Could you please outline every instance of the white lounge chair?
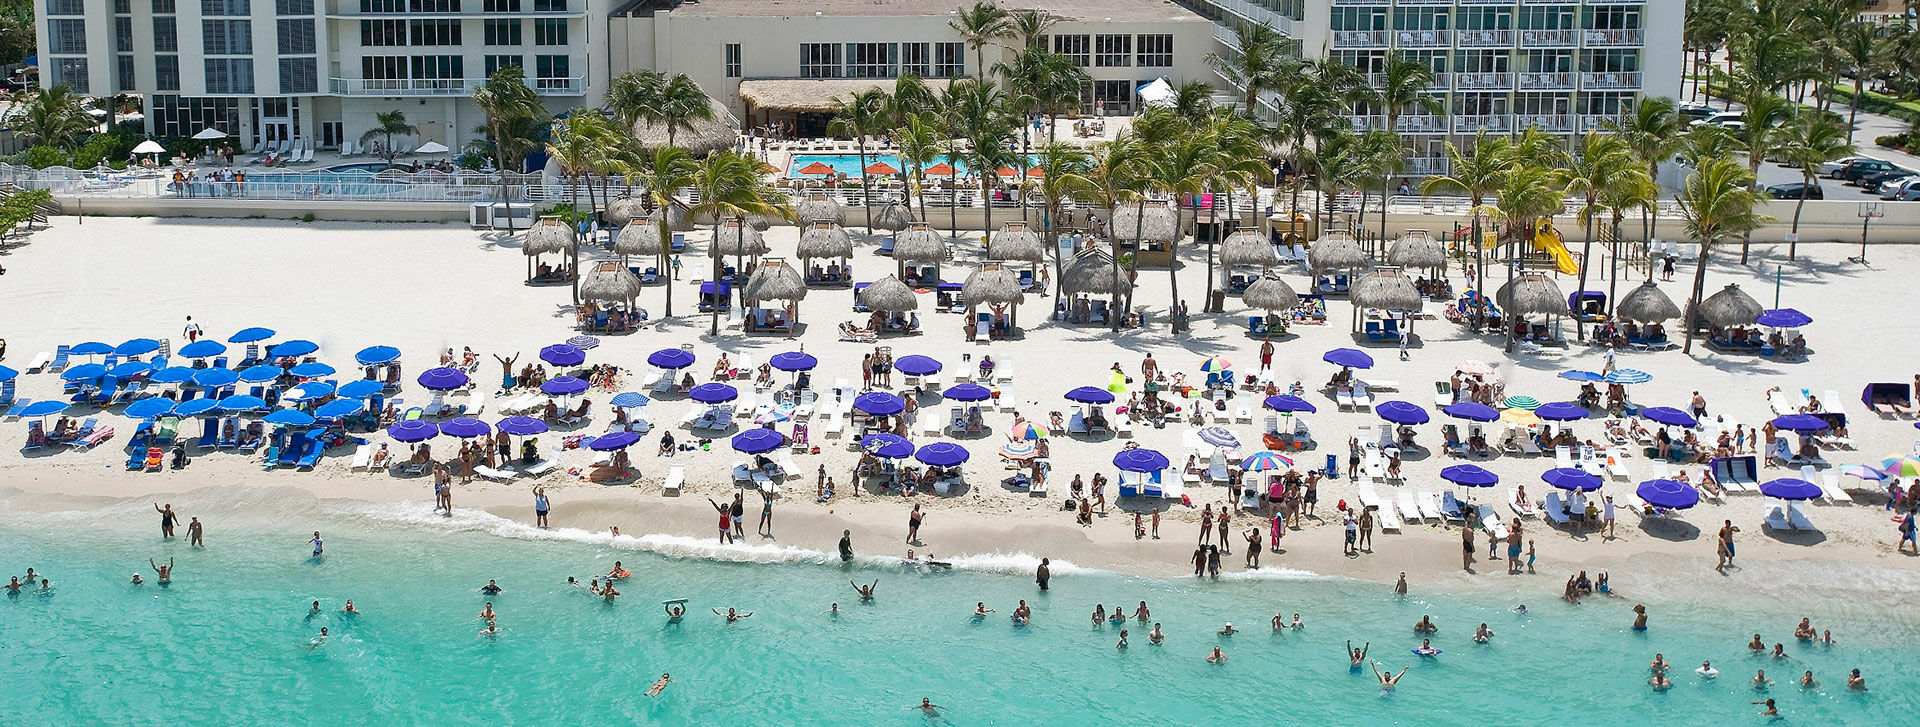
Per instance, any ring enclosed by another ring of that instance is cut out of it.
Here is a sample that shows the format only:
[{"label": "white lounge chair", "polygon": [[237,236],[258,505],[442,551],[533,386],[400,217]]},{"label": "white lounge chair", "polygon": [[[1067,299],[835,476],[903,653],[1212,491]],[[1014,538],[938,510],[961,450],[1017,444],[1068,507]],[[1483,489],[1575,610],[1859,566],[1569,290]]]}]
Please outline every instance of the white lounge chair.
[{"label": "white lounge chair", "polygon": [[1408,522],[1420,522],[1424,517],[1419,513],[1413,492],[1405,488],[1399,488],[1396,497],[1396,501],[1401,517]]},{"label": "white lounge chair", "polygon": [[517,474],[511,466],[497,469],[489,466],[477,466],[473,469],[477,475],[483,478],[491,481],[504,482],[512,480]]},{"label": "white lounge chair", "polygon": [[545,474],[553,470],[558,465],[551,459],[543,459],[526,466],[520,470],[521,474],[533,477],[537,477]]},{"label": "white lounge chair", "polygon": [[1417,507],[1425,519],[1442,521],[1446,519],[1445,512],[1441,506],[1439,499],[1432,491],[1426,488],[1420,488],[1415,494],[1414,498]]},{"label": "white lounge chair", "polygon": [[1518,491],[1511,487],[1507,489],[1506,498],[1510,508],[1517,516],[1524,518],[1532,518],[1537,517],[1538,511],[1531,502],[1525,501],[1518,496]]},{"label": "white lounge chair", "polygon": [[671,467],[663,483],[663,494],[679,495],[685,478],[684,467],[676,465]]},{"label": "white lounge chair", "polygon": [[365,443],[357,447],[351,461],[350,471],[371,470],[371,459],[377,447],[371,443]]},{"label": "white lounge chair", "polygon": [[1840,486],[1838,472],[1834,469],[1828,469],[1821,473],[1821,478],[1818,482],[1828,502],[1834,504],[1855,504],[1853,498]]},{"label": "white lounge chair", "polygon": [[1497,538],[1504,539],[1508,536],[1508,531],[1497,510],[1490,505],[1478,504],[1475,515],[1483,529],[1494,534]]}]

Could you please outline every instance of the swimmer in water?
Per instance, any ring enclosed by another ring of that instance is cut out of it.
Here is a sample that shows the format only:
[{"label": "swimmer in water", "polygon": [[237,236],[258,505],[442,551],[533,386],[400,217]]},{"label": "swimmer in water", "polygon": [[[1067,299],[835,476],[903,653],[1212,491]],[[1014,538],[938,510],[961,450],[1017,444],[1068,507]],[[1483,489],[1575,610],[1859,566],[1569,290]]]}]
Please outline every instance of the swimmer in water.
[{"label": "swimmer in water", "polygon": [[1776,643],[1771,653],[1772,658],[1779,659],[1785,659],[1790,657],[1784,652],[1784,647],[1782,643]]},{"label": "swimmer in water", "polygon": [[1376,676],[1380,683],[1382,690],[1391,690],[1395,688],[1400,680],[1410,668],[1410,665],[1403,666],[1402,671],[1398,674],[1392,674],[1390,670],[1383,673],[1378,668],[1378,661],[1370,663]]},{"label": "swimmer in water", "polygon": [[645,696],[650,697],[658,696],[670,682],[670,673],[663,673],[662,677],[658,680],[645,692]]},{"label": "swimmer in water", "polygon": [[1653,672],[1652,676],[1648,680],[1649,684],[1657,691],[1663,691],[1671,687],[1672,683],[1664,670],[1658,670]]},{"label": "swimmer in water", "polygon": [[496,622],[490,620],[487,621],[485,627],[477,635],[492,637],[501,631],[497,626]]},{"label": "swimmer in water", "polygon": [[874,591],[877,586],[878,578],[870,585],[866,586],[862,586],[856,582],[850,580],[850,585],[852,585],[860,596],[863,602],[869,602],[873,600],[874,596]]},{"label": "swimmer in water", "polygon": [[1237,631],[1230,622],[1226,622],[1221,630],[1217,631],[1219,635],[1230,636],[1238,632]]},{"label": "swimmer in water", "polygon": [[1017,625],[1024,625],[1030,622],[1031,618],[1031,609],[1026,602],[1022,599],[1011,616],[1013,623]]},{"label": "swimmer in water", "polygon": [[1665,662],[1663,653],[1657,653],[1649,666],[1651,671],[1657,672],[1666,671],[1670,666],[1669,662]]},{"label": "swimmer in water", "polygon": [[1647,610],[1643,604],[1636,604],[1632,609],[1635,614],[1633,629],[1639,631],[1643,631],[1647,630]]},{"label": "swimmer in water", "polygon": [[490,579],[487,584],[479,590],[484,594],[490,596],[497,595],[503,591],[497,584],[495,580]]},{"label": "swimmer in water", "polygon": [[1766,646],[1762,640],[1760,634],[1756,633],[1746,647],[1751,651],[1758,652],[1766,650]]},{"label": "swimmer in water", "polygon": [[1823,630],[1820,643],[1828,645],[1832,645],[1836,643],[1831,635],[1830,630]]},{"label": "swimmer in water", "polygon": [[137,585],[144,585],[143,575],[136,571],[132,576],[130,584]]},{"label": "swimmer in water", "polygon": [[938,706],[931,703],[929,698],[923,698],[922,702],[914,707],[930,716],[937,715]]},{"label": "swimmer in water", "polygon": [[314,531],[313,536],[308,542],[314,546],[312,556],[320,556],[323,552],[323,540],[319,531]]},{"label": "swimmer in water", "polygon": [[1116,649],[1126,649],[1128,646],[1128,629],[1122,629],[1118,640],[1116,644]]},{"label": "swimmer in water", "polygon": [[320,614],[322,612],[319,600],[314,600],[311,604],[310,610],[308,614],[309,619]]},{"label": "swimmer in water", "polygon": [[608,580],[624,580],[630,576],[630,571],[624,568],[621,561],[616,561],[614,565],[607,575]]},{"label": "swimmer in water", "polygon": [[668,623],[679,623],[684,615],[685,611],[684,607],[678,604],[671,604],[664,606],[664,610],[668,617]]},{"label": "swimmer in water", "polygon": [[1719,671],[1715,668],[1711,666],[1710,661],[1703,661],[1702,667],[1696,669],[1696,673],[1704,678],[1709,679],[1715,678],[1719,675]]},{"label": "swimmer in water", "polygon": [[1527,608],[1524,604],[1520,604],[1514,609],[1516,613],[1523,615],[1527,613]]},{"label": "swimmer in water", "polygon": [[1295,613],[1292,617],[1292,620],[1290,624],[1290,628],[1295,629],[1300,629],[1304,627],[1304,623],[1299,613]]},{"label": "swimmer in water", "polygon": [[1160,623],[1154,622],[1152,631],[1149,634],[1149,644],[1161,644],[1164,637],[1160,629]]},{"label": "swimmer in water", "polygon": [[1405,572],[1400,572],[1394,590],[1395,595],[1402,596],[1406,596],[1408,591],[1408,586],[1407,577]]},{"label": "swimmer in water", "polygon": [[1858,668],[1851,669],[1847,682],[1849,689],[1854,690],[1866,690],[1866,683]]},{"label": "swimmer in water", "polygon": [[1765,674],[1763,669],[1759,669],[1754,677],[1750,680],[1753,686],[1757,689],[1763,690],[1770,686],[1773,682]]},{"label": "swimmer in water", "polygon": [[1150,612],[1145,601],[1140,601],[1138,606],[1135,610],[1133,615],[1135,619],[1142,623],[1147,623],[1150,619]]},{"label": "swimmer in water", "polygon": [[1352,667],[1357,668],[1365,662],[1365,658],[1370,648],[1370,642],[1364,642],[1362,649],[1352,649],[1350,638],[1346,643],[1346,649],[1347,653],[1350,658]]},{"label": "swimmer in water", "polygon": [[1214,664],[1223,664],[1227,662],[1228,658],[1222,651],[1219,646],[1215,646],[1210,654],[1206,658],[1206,662]]},{"label": "swimmer in water", "polygon": [[1762,716],[1778,716],[1778,712],[1776,707],[1775,702],[1772,698],[1765,699],[1767,700],[1750,702],[1750,704],[1757,705],[1764,705],[1764,709],[1757,714]]},{"label": "swimmer in water", "polygon": [[1817,687],[1818,683],[1811,670],[1806,670],[1799,682],[1803,687],[1812,688]]},{"label": "swimmer in water", "polygon": [[605,603],[612,604],[620,593],[613,585],[610,579],[607,584],[600,589],[600,594],[603,598]]},{"label": "swimmer in water", "polygon": [[358,614],[360,613],[354,605],[351,599],[345,601],[342,612],[348,614]]},{"label": "swimmer in water", "polygon": [[751,617],[753,612],[744,612],[746,613],[737,612],[735,608],[730,607],[727,612],[723,614],[716,609],[712,609],[714,614],[724,616],[729,624]]},{"label": "swimmer in water", "polygon": [[24,586],[19,577],[16,576],[11,578],[10,582],[5,586],[10,595],[17,595]]},{"label": "swimmer in water", "polygon": [[598,578],[592,578],[586,589],[593,595],[599,595],[601,590]]},{"label": "swimmer in water", "polygon": [[1492,637],[1493,633],[1486,623],[1482,623],[1476,630],[1472,640],[1478,643],[1488,643]]},{"label": "swimmer in water", "polygon": [[1423,615],[1422,619],[1415,624],[1413,628],[1414,632],[1418,634],[1431,634],[1437,632],[1437,626],[1431,620],[1429,615]]},{"label": "swimmer in water", "polygon": [[150,558],[150,566],[156,571],[158,583],[164,585],[170,583],[172,574],[174,567],[174,561],[170,558],[168,566],[159,566],[155,560]]},{"label": "swimmer in water", "polygon": [[482,611],[478,614],[477,618],[487,622],[493,622],[496,618],[496,613],[491,602],[487,602]]},{"label": "swimmer in water", "polygon": [[324,644],[330,634],[326,627],[322,627],[319,634],[310,641],[307,646],[311,649],[316,648]]},{"label": "swimmer in water", "polygon": [[1414,650],[1415,654],[1423,656],[1435,656],[1439,654],[1439,650],[1431,646],[1430,639],[1423,639],[1421,646]]},{"label": "swimmer in water", "polygon": [[831,614],[837,618],[842,612],[838,607],[837,602],[832,602],[829,609],[824,611],[819,615],[827,615]]},{"label": "swimmer in water", "polygon": [[1280,612],[1276,612],[1271,623],[1273,631],[1281,631],[1285,626],[1285,622],[1283,614]]},{"label": "swimmer in water", "polygon": [[975,616],[982,616],[994,612],[994,610],[985,607],[983,602],[977,602],[975,611],[973,612]]}]

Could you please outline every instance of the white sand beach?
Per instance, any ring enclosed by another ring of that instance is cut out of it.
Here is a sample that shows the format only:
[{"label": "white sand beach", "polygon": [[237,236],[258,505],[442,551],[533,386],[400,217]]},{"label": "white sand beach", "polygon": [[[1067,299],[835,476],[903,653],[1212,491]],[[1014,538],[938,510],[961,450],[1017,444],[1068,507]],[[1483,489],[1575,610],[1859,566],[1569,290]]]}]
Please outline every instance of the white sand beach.
[{"label": "white sand beach", "polygon": [[[9,274],[0,283],[6,365],[23,370],[36,352],[83,341],[170,337],[178,348],[187,315],[217,341],[244,326],[264,326],[321,344],[319,357],[353,378],[352,352],[374,344],[400,347],[408,368],[402,397],[425,401],[412,379],[448,347],[480,353],[479,386],[497,386],[496,354],[532,362],[539,348],[577,335],[567,286],[528,287],[518,239],[453,226],[236,220],[61,217],[0,257]],[[1706,351],[1619,352],[1616,364],[1653,374],[1628,392],[1641,405],[1685,408],[1693,390],[1705,394],[1711,415],[1755,427],[1772,417],[1764,392],[1773,387],[1837,394],[1857,447],[1822,451],[1832,466],[1871,462],[1915,447],[1914,420],[1869,414],[1858,397],[1867,382],[1911,382],[1918,324],[1897,303],[1920,264],[1920,249],[1875,247],[1870,267],[1848,262],[1853,246],[1803,243],[1798,261],[1787,261],[1785,247],[1761,244],[1748,267],[1731,264],[1726,246],[1709,272],[1708,292],[1733,282],[1770,308],[1780,280],[1779,304],[1811,314],[1808,360],[1790,362]],[[1044,498],[1003,487],[998,450],[1014,414],[988,413],[988,435],[956,440],[969,449],[968,487],[952,497],[856,494],[844,483],[831,502],[813,502],[816,466],[846,483],[858,452],[813,428],[822,453],[794,456],[804,476],[789,481],[776,508],[777,542],[827,551],[845,527],[871,552],[904,551],[905,512],[916,502],[928,511],[920,548],[944,557],[993,552],[1043,554],[1087,566],[1160,574],[1185,572],[1201,504],[1227,502],[1225,487],[1191,486],[1192,508],[1164,501],[1163,540],[1135,540],[1131,512],[1142,505],[1110,501],[1110,512],[1085,529],[1060,507],[1072,475],[1116,474],[1109,461],[1125,441],[1051,438],[1052,482]],[[1179,290],[1195,311],[1191,334],[1167,332],[1167,271],[1142,268],[1136,305],[1150,310],[1148,328],[1118,333],[1046,320],[1051,298],[1029,297],[1015,341],[966,343],[958,315],[933,312],[930,294],[922,295],[920,334],[882,339],[895,355],[928,354],[955,370],[989,354],[1015,371],[1000,393],[1029,419],[1072,410],[1061,394],[1076,386],[1104,386],[1113,363],[1137,375],[1143,354],[1196,377],[1206,356],[1229,356],[1243,375],[1257,369],[1259,342],[1246,336],[1246,310],[1230,295],[1223,315],[1200,315],[1207,267],[1203,247],[1182,249]],[[1667,555],[1699,569],[1702,587],[1738,588],[1739,570],[1722,579],[1712,571],[1713,533],[1723,519],[1741,526],[1741,559],[1844,561],[1913,570],[1920,562],[1894,552],[1895,527],[1869,483],[1842,476],[1860,504],[1808,504],[1817,532],[1787,533],[1763,529],[1759,494],[1735,493],[1651,525],[1622,504],[1615,538],[1573,534],[1529,518],[1525,532],[1539,547],[1541,577],[1525,586],[1555,594],[1566,563],[1623,563],[1644,554]],[[1361,346],[1378,362],[1364,377],[1399,382],[1375,400],[1402,399],[1429,409],[1435,420],[1417,427],[1421,443],[1436,447],[1445,418],[1434,407],[1433,387],[1467,359],[1494,362],[1509,394],[1559,402],[1574,398],[1579,384],[1555,377],[1562,369],[1600,370],[1604,353],[1585,346],[1505,355],[1499,339],[1444,320],[1422,321],[1404,363],[1393,346],[1357,344],[1348,331],[1352,308],[1336,297],[1326,326],[1298,326],[1276,345],[1276,379],[1305,383],[1317,448],[1298,454],[1301,470],[1337,455],[1344,471],[1347,436],[1382,422],[1371,412],[1341,412],[1320,388],[1337,369],[1319,358],[1332,347]],[[325,497],[431,501],[430,478],[349,471],[350,446],[333,450],[311,471],[262,471],[255,456],[196,450],[184,471],[127,472],[123,447],[136,422],[116,413],[99,413],[117,435],[91,451],[59,448],[22,454],[26,423],[0,421],[0,496],[22,507],[58,507],[65,497],[153,500],[215,495],[224,487],[296,488]],[[730,465],[746,458],[717,440],[712,451],[653,457],[657,433],[675,423],[686,402],[670,396],[650,407],[658,428],[631,451],[641,477],[631,484],[597,485],[580,478],[593,452],[558,449],[563,436],[604,431],[608,391],[595,390],[592,420],[541,438],[561,467],[544,477],[457,485],[454,504],[531,520],[531,487],[544,484],[555,504],[554,526],[712,536],[707,498],[731,497]],[[639,299],[654,321],[630,335],[603,335],[587,361],[623,366],[627,390],[637,389],[649,351],[691,344],[701,381],[721,350],[762,362],[771,354],[801,348],[820,359],[815,386],[858,377],[858,362],[874,345],[837,341],[834,323],[855,318],[846,288],[815,289],[799,306],[806,330],[794,340],[728,331],[710,339],[705,315],[692,314],[694,284],[708,260],[690,253],[674,294],[675,318],[663,319],[663,288],[649,286]],[[1343,478],[1322,482],[1317,513],[1262,564],[1388,581],[1400,570],[1451,580],[1460,570],[1457,530],[1435,524],[1407,525],[1358,558],[1342,557],[1336,502],[1357,502],[1355,484]],[[1479,463],[1502,477],[1501,485],[1474,495],[1502,503],[1508,486],[1523,483],[1536,501],[1552,490],[1538,479],[1554,460],[1501,455]],[[1437,472],[1456,461],[1436,449],[1406,460],[1397,488],[1452,490]],[[1182,423],[1161,429],[1136,424],[1133,440],[1183,463]],[[894,270],[856,230],[855,280],[871,280]],[[1242,391],[1229,408],[1252,407],[1253,421],[1225,425],[1252,448],[1260,444],[1260,396]],[[1623,462],[1630,476],[1610,478],[1603,492],[1624,496],[1653,469],[1635,447]],[[18,396],[37,399],[59,396],[58,376],[31,372],[18,379]],[[981,257],[976,235],[957,247],[947,278],[961,280]],[[660,484],[670,465],[686,468],[685,493],[664,498]],[[777,255],[791,255],[798,231],[778,226],[766,234]],[[1685,265],[1665,292],[1684,302],[1691,269]],[[1579,438],[1601,440],[1601,421],[1575,423]],[[1281,268],[1297,291],[1309,288],[1303,271]],[[1475,567],[1481,578],[1505,571],[1483,559]],[[434,452],[446,457],[458,444],[441,437]],[[1777,468],[1760,470],[1761,480],[1798,474]],[[1643,273],[1628,273],[1618,290],[1630,291]],[[584,265],[606,254],[583,245]],[[946,405],[934,401],[925,412],[945,417]],[[1255,525],[1248,514],[1235,519],[1236,531]],[[1241,571],[1237,537],[1229,570]]]}]

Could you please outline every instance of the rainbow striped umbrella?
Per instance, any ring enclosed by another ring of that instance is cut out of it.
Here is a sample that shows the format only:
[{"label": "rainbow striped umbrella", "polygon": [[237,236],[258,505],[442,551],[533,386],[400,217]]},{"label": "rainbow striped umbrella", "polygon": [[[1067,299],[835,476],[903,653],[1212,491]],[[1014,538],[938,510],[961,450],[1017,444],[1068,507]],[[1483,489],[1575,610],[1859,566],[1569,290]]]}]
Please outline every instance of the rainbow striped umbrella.
[{"label": "rainbow striped umbrella", "polygon": [[1896,454],[1888,456],[1879,463],[1879,470],[1889,477],[1902,478],[1915,478],[1920,477],[1920,458],[1910,455],[1900,455]]},{"label": "rainbow striped umbrella", "polygon": [[999,451],[999,455],[1006,459],[1017,461],[1031,460],[1037,457],[1037,451],[1034,445],[1026,442],[1005,444]]},{"label": "rainbow striped umbrella", "polygon": [[1038,428],[1028,422],[1021,422],[1012,426],[1007,433],[1011,439],[1018,441],[1036,440],[1045,436],[1045,431]]},{"label": "rainbow striped umbrella", "polygon": [[1212,373],[1231,369],[1232,363],[1228,358],[1220,356],[1216,356],[1206,359],[1200,366],[1200,371]]},{"label": "rainbow striped umbrella", "polygon": [[1273,451],[1261,451],[1248,456],[1242,461],[1241,466],[1244,471],[1263,471],[1283,469],[1291,469],[1294,465],[1294,461],[1285,456]]},{"label": "rainbow striped umbrella", "polygon": [[1523,396],[1511,396],[1504,399],[1501,403],[1501,408],[1512,409],[1520,409],[1530,411],[1538,409],[1543,403],[1533,397]]}]

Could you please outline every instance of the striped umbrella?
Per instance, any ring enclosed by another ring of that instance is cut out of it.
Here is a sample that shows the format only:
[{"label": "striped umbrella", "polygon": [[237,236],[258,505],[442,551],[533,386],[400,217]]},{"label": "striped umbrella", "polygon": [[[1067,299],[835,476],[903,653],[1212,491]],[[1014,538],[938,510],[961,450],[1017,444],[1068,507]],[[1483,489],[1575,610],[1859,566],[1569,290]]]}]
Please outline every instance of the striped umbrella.
[{"label": "striped umbrella", "polygon": [[1500,420],[1505,423],[1526,426],[1530,426],[1540,423],[1540,418],[1528,409],[1506,409],[1501,413]]},{"label": "striped umbrella", "polygon": [[1505,398],[1500,405],[1504,409],[1518,409],[1531,411],[1540,407],[1543,403],[1533,397],[1525,396],[1511,396]]},{"label": "striped umbrella", "polygon": [[1200,439],[1210,445],[1221,448],[1230,449],[1236,449],[1242,446],[1232,432],[1222,427],[1215,426],[1202,429],[1197,433]]},{"label": "striped umbrella", "polygon": [[1004,444],[998,454],[1005,459],[1019,461],[1029,460],[1037,457],[1037,451],[1034,444],[1023,442]]},{"label": "striped umbrella", "polygon": [[1606,375],[1605,379],[1608,383],[1619,384],[1636,384],[1648,382],[1652,379],[1652,375],[1640,370],[1630,369],[1618,369]]},{"label": "striped umbrella", "polygon": [[1231,369],[1232,364],[1229,358],[1219,356],[1215,356],[1207,359],[1200,365],[1200,371],[1212,373]]},{"label": "striped umbrella", "polygon": [[1045,431],[1038,428],[1029,422],[1019,422],[1012,426],[1007,433],[1010,438],[1017,441],[1023,441],[1036,440],[1047,435]]},{"label": "striped umbrella", "polygon": [[1271,451],[1261,451],[1248,456],[1242,461],[1241,466],[1244,471],[1263,471],[1283,469],[1290,469],[1295,465],[1293,460],[1279,453]]},{"label": "striped umbrella", "polygon": [[1889,456],[1881,461],[1878,468],[1886,476],[1898,478],[1911,478],[1920,477],[1920,458],[1910,455],[1896,455]]}]

